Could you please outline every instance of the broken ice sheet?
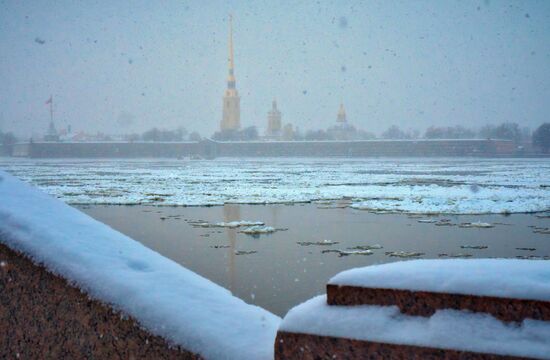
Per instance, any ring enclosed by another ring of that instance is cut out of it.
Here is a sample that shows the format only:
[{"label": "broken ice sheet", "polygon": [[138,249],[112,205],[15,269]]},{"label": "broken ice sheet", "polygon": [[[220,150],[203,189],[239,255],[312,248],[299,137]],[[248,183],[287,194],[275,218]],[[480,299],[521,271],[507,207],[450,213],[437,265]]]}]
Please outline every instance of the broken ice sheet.
[{"label": "broken ice sheet", "polygon": [[253,254],[257,253],[257,251],[249,250],[251,251],[243,250],[237,250],[239,251],[235,251],[235,255],[246,255]]},{"label": "broken ice sheet", "polygon": [[371,250],[382,249],[383,247],[379,244],[375,244],[373,245],[360,245],[348,248],[348,249],[355,250]]},{"label": "broken ice sheet", "polygon": [[392,257],[409,258],[420,257],[424,255],[425,255],[425,253],[417,252],[397,251],[391,251],[389,252],[385,252],[385,255]]},{"label": "broken ice sheet", "polygon": [[219,222],[214,224],[213,226],[218,227],[223,227],[232,228],[243,227],[260,226],[265,225],[265,223],[260,221],[252,221],[240,220],[242,221],[223,222]]},{"label": "broken ice sheet", "polygon": [[238,221],[224,222],[210,223],[206,221],[200,220],[194,221],[188,221],[189,224],[195,227],[214,228],[233,228],[244,227],[259,226],[264,225],[264,222],[256,221],[250,221],[242,220]]},{"label": "broken ice sheet", "polygon": [[328,250],[323,250],[320,252],[324,254],[327,253],[337,253],[339,257],[347,256],[352,255],[371,255],[374,253],[370,250],[346,250],[330,249],[326,249]]},{"label": "broken ice sheet", "polygon": [[[191,162],[184,167],[175,168],[170,164],[162,164],[151,169],[142,161],[112,163],[67,165],[56,161],[23,163],[8,163],[10,170],[18,176],[71,204],[106,204],[219,205],[230,203],[300,203],[324,200],[328,203],[318,205],[339,204],[337,199],[347,198],[355,207],[396,213],[421,214],[475,214],[540,212],[547,215],[550,195],[549,189],[532,185],[541,183],[541,179],[547,179],[550,169],[541,165],[545,159],[529,162],[515,160],[506,164],[506,171],[502,171],[501,159],[444,160],[453,171],[434,169],[433,163],[414,160],[390,160],[382,162],[376,159],[366,159],[361,161],[305,160],[296,161],[250,160],[240,159],[208,162]],[[72,196],[66,195],[68,177],[76,173],[81,176],[71,186]],[[154,201],[146,194],[169,194],[174,196],[161,196],[165,201]],[[107,189],[99,197],[85,191],[92,187],[96,189]],[[476,183],[479,191],[472,196],[471,183]],[[114,185],[128,192],[112,192]],[[304,174],[313,174],[308,181],[304,181]]]},{"label": "broken ice sheet", "polygon": [[438,257],[458,258],[468,258],[474,256],[470,254],[460,253],[453,254],[441,253],[442,254],[438,254]]},{"label": "broken ice sheet", "polygon": [[329,246],[337,244],[339,244],[339,242],[328,240],[324,240],[316,242],[298,242],[296,243],[302,246],[310,246],[314,245],[319,246]]},{"label": "broken ice sheet", "polygon": [[459,227],[464,228],[493,228],[494,226],[494,225],[489,223],[483,222],[466,222],[458,225]]},{"label": "broken ice sheet", "polygon": [[274,232],[278,230],[270,226],[254,225],[256,226],[253,226],[247,227],[238,232],[250,235],[254,235],[269,234]]},{"label": "broken ice sheet", "polygon": [[455,226],[455,224],[448,222],[438,222],[433,225],[437,226]]}]

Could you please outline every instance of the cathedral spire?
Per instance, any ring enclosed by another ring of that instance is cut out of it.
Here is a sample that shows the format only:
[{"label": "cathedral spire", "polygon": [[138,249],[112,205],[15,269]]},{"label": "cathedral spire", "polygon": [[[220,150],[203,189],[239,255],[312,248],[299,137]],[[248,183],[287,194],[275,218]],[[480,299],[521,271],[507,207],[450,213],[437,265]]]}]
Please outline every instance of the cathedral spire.
[{"label": "cathedral spire", "polygon": [[347,119],[346,118],[346,114],[343,103],[341,103],[340,106],[337,116],[337,122],[340,123],[345,123]]},{"label": "cathedral spire", "polygon": [[236,81],[234,74],[234,65],[233,42],[233,33],[232,20],[232,16],[230,13],[229,18],[229,28],[228,51],[228,89],[235,89]]},{"label": "cathedral spire", "polygon": [[232,15],[229,15],[229,27],[228,50],[228,69],[227,88],[225,91],[223,99],[223,108],[222,119],[220,125],[220,131],[232,131],[240,129],[240,98],[236,86],[236,80],[234,74],[234,63],[233,42],[233,38]]}]

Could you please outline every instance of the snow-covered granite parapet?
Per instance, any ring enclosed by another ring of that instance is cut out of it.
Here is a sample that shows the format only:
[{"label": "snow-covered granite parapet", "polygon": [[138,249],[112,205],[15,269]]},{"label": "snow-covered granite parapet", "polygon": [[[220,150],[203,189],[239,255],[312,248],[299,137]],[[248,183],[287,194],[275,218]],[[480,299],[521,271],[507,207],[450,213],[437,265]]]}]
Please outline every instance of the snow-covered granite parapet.
[{"label": "snow-covered granite parapet", "polygon": [[0,171],[0,232],[2,240],[10,247],[23,252],[39,263],[43,263],[49,270],[64,277],[91,295],[134,317],[148,330],[208,359],[269,359],[273,357],[273,344],[280,319],[266,310],[246,303],[235,297],[227,290],[173,262],[139,243],[40,191],[27,185],[4,172]]},{"label": "snow-covered granite parapet", "polygon": [[290,310],[280,326],[280,333],[307,334],[336,338],[366,341],[377,343],[416,346],[424,348],[446,349],[477,353],[482,353],[547,359],[550,352],[550,323],[532,320],[525,320],[521,323],[507,323],[500,321],[489,315],[452,310],[440,310],[430,317],[402,315],[396,306],[374,306],[370,305],[354,306],[327,306],[326,296],[318,296]]},{"label": "snow-covered granite parapet", "polygon": [[329,280],[328,284],[386,289],[394,289],[483,296],[550,301],[550,267],[546,261],[506,259],[453,259],[439,260],[413,260],[365,267],[348,270],[340,273]]}]

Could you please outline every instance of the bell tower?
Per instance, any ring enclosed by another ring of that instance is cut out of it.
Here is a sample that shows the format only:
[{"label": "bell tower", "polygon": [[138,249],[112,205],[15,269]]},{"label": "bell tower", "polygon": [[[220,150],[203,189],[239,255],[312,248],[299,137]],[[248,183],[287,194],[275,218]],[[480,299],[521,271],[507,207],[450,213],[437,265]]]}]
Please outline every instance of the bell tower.
[{"label": "bell tower", "polygon": [[268,125],[266,135],[269,136],[280,136],[282,128],[281,117],[281,113],[278,109],[276,100],[274,99],[272,103],[272,108],[268,113]]},{"label": "bell tower", "polygon": [[236,89],[236,81],[234,73],[233,35],[232,24],[232,17],[230,14],[229,19],[229,31],[228,54],[228,71],[227,88],[225,91],[223,98],[223,106],[222,119],[220,125],[221,131],[232,130],[238,130],[240,127],[240,98]]}]

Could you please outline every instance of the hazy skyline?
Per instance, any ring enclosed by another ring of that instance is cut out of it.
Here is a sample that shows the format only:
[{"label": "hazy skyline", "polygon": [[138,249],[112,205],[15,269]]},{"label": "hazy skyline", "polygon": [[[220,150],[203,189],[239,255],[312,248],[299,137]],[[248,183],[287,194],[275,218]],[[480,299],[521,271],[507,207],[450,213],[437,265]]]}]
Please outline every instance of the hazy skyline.
[{"label": "hazy skyline", "polygon": [[48,107],[43,103],[53,94],[58,129],[71,124],[74,131],[121,133],[141,132],[154,126],[169,129],[181,126],[208,136],[218,130],[227,73],[227,15],[233,13],[237,88],[241,96],[242,127],[256,125],[263,134],[272,99],[276,97],[285,123],[291,122],[302,129],[325,128],[335,123],[339,102],[345,103],[349,123],[378,134],[392,124],[407,128],[424,129],[431,125],[460,125],[478,127],[486,123],[515,122],[532,128],[550,120],[550,1],[507,2],[482,0],[478,1],[366,2],[316,2],[295,4],[291,2],[160,2],[134,1],[131,5],[105,2],[23,3],[8,0],[0,2],[0,130],[13,131],[20,136],[40,135],[46,131],[49,120]]}]

